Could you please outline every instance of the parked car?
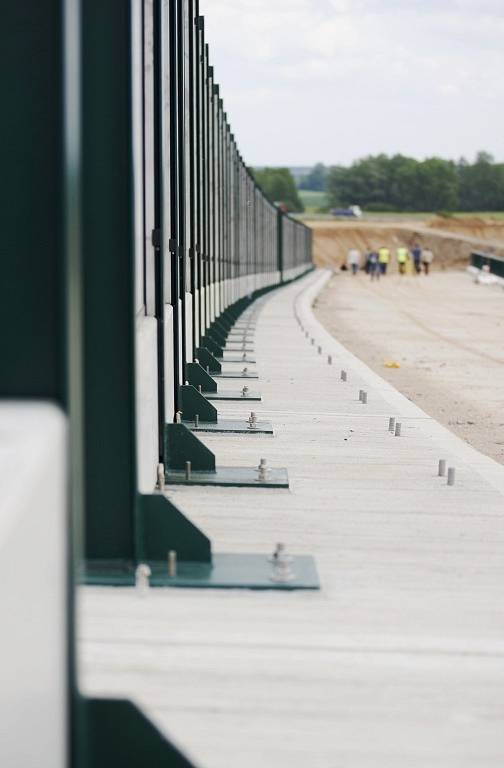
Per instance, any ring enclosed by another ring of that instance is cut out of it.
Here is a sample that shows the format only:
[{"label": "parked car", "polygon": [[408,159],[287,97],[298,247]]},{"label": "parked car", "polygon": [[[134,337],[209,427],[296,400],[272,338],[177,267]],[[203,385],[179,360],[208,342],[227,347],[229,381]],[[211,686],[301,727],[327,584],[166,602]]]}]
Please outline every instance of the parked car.
[{"label": "parked car", "polygon": [[346,208],[335,208],[330,210],[331,215],[335,216],[346,217],[360,218],[362,215],[362,211],[359,205],[353,205]]}]

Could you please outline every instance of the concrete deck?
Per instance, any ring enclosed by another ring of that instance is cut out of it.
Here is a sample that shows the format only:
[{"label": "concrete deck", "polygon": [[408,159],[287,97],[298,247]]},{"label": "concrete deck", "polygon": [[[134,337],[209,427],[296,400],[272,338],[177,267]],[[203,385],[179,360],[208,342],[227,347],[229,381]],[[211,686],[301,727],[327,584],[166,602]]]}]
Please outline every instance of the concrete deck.
[{"label": "concrete deck", "polygon": [[[130,589],[86,588],[81,591],[80,658],[82,687],[87,693],[129,695],[203,768],[501,768],[504,758],[504,618],[502,607],[504,576],[504,467],[476,452],[434,421],[339,345],[315,320],[310,305],[328,277],[320,271],[263,299],[254,344],[263,402],[255,407],[259,417],[272,421],[276,436],[201,435],[223,465],[257,465],[260,457],[289,470],[291,490],[176,488],[168,495],[212,537],[215,552],[270,552],[277,541],[284,541],[292,552],[315,554],[322,584],[322,591],[288,593],[152,589],[144,600]],[[436,476],[439,457],[458,470],[454,488]],[[224,402],[218,404],[222,417],[242,416],[250,410],[247,404]],[[402,421],[402,437],[394,438],[387,430],[389,415]],[[305,339],[294,316],[294,307],[316,344]],[[368,391],[368,405],[357,402],[360,388]],[[340,368],[348,370],[348,382],[339,381]],[[219,388],[233,388],[233,382],[219,380]]]}]

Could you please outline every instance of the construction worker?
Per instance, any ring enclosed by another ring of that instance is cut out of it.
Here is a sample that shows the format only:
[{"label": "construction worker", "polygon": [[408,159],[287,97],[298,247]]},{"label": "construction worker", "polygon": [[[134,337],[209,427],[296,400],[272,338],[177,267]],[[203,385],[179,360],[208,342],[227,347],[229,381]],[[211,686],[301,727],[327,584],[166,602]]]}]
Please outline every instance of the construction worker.
[{"label": "construction worker", "polygon": [[379,270],[382,275],[385,275],[387,271],[387,267],[390,259],[390,252],[388,248],[384,246],[379,248],[378,255]]},{"label": "construction worker", "polygon": [[379,279],[381,270],[380,271],[379,257],[378,253],[372,249],[367,256],[367,265],[366,263],[367,270],[370,275],[371,281]]},{"label": "construction worker", "polygon": [[421,270],[421,264],[422,250],[419,244],[417,243],[412,246],[411,252],[414,266],[416,274],[420,274]]},{"label": "construction worker", "polygon": [[427,248],[422,250],[422,262],[424,270],[425,275],[428,275],[429,273],[430,266],[434,258],[434,255],[431,249]]},{"label": "construction worker", "polygon": [[400,246],[402,247],[397,248],[396,255],[398,264],[399,274],[405,274],[408,261],[409,257],[409,253],[406,247]]},{"label": "construction worker", "polygon": [[361,255],[359,249],[353,248],[348,251],[347,258],[347,266],[350,268],[353,275],[356,275],[359,269],[360,265]]}]

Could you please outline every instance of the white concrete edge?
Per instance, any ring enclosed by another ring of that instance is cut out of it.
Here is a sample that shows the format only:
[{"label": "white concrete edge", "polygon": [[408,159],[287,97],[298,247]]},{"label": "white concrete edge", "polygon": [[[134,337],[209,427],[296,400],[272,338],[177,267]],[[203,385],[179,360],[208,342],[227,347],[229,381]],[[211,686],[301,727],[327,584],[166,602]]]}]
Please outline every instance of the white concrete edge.
[{"label": "white concrete edge", "polygon": [[472,277],[474,282],[478,282],[481,284],[493,285],[497,285],[504,288],[504,279],[492,273],[487,273],[480,269],[471,265],[466,268],[466,272]]},{"label": "white concrete edge", "polygon": [[0,677],[2,688],[0,699],[0,766],[29,768],[62,768],[66,767],[67,741],[65,723],[67,707],[67,636],[66,621],[67,599],[68,453],[68,421],[64,413],[53,403],[40,400],[0,400],[0,608],[2,619],[2,652],[0,656]]},{"label": "white concrete edge", "polygon": [[504,495],[504,466],[474,448],[449,430],[411,401],[378,375],[333,337],[321,324],[315,316],[312,309],[313,303],[332,275],[332,271],[318,269],[308,277],[295,301],[295,308],[300,319],[304,326],[324,349],[324,353],[333,354],[333,362],[357,376],[371,388],[378,392],[391,408],[390,415],[406,419],[418,419],[416,426],[431,437],[443,444],[439,458],[448,452],[455,458],[467,464],[498,491]]}]

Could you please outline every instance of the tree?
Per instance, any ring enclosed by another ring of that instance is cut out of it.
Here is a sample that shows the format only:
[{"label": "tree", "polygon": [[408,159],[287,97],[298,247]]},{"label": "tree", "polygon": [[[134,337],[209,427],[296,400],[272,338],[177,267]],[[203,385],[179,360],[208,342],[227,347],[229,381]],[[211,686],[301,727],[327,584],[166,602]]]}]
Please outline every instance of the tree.
[{"label": "tree", "polygon": [[418,164],[418,190],[416,203],[417,210],[430,211],[444,210],[453,211],[457,209],[459,200],[458,179],[455,165],[452,161],[448,161],[438,158],[429,158]]},{"label": "tree", "polygon": [[299,189],[304,190],[325,191],[326,189],[328,174],[328,169],[323,163],[317,163],[311,170],[310,172],[301,178],[298,185]]},{"label": "tree", "polygon": [[496,164],[492,156],[485,152],[479,152],[473,164],[462,158],[455,162],[435,157],[421,161],[401,155],[390,157],[383,155],[371,156],[356,161],[349,167],[336,166],[330,169],[327,181],[327,188],[331,206],[339,206],[357,204],[365,208],[369,206],[374,210],[431,211],[444,210],[491,211],[504,209],[504,164]]},{"label": "tree", "polygon": [[460,194],[460,206],[463,211],[487,211],[500,210],[504,208],[504,166],[500,164],[494,164],[492,156],[485,152],[478,152],[474,164],[459,165],[458,171]]},{"label": "tree", "polygon": [[334,166],[329,169],[327,181],[327,192],[330,205],[336,207],[343,206],[347,197],[348,177],[350,173],[350,169],[342,166]]},{"label": "tree", "polygon": [[387,194],[387,165],[388,159],[385,155],[373,156],[356,161],[350,168],[332,168],[329,174],[328,183],[329,200],[332,205],[347,205],[356,204],[364,206],[368,203],[386,202]]},{"label": "tree", "polygon": [[294,180],[290,171],[286,168],[264,168],[264,169],[252,171],[258,184],[271,201],[277,203],[284,203],[290,212],[302,212],[304,209],[298,194]]},{"label": "tree", "polygon": [[418,173],[419,163],[416,159],[407,157],[400,155],[396,155],[390,159],[388,172],[387,199],[387,203],[392,206],[397,210],[413,211],[416,207],[419,193],[419,184]]}]

